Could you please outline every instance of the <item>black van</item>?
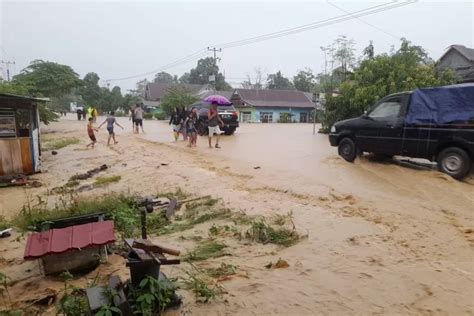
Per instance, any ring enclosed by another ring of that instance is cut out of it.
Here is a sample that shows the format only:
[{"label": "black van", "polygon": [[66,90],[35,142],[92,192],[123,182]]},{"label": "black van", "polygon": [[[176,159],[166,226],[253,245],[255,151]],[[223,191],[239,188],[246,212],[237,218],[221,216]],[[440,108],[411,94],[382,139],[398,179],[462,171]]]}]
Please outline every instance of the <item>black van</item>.
[{"label": "black van", "polygon": [[[218,105],[218,113],[224,124],[225,125],[220,127],[222,131],[225,135],[233,135],[236,130],[239,126],[238,115],[236,110],[233,105]],[[208,113],[210,106],[210,104],[206,102],[198,102],[190,106],[192,108],[196,108],[198,111],[198,116],[197,129],[200,136],[208,135]]]},{"label": "black van", "polygon": [[413,92],[406,92],[389,95],[382,99],[363,115],[360,117],[337,122],[331,128],[329,139],[331,146],[338,146],[338,152],[346,161],[353,162],[357,155],[366,152],[386,156],[400,155],[437,161],[439,170],[457,179],[462,179],[469,173],[474,160],[474,84],[466,84],[427,89],[418,89]]}]

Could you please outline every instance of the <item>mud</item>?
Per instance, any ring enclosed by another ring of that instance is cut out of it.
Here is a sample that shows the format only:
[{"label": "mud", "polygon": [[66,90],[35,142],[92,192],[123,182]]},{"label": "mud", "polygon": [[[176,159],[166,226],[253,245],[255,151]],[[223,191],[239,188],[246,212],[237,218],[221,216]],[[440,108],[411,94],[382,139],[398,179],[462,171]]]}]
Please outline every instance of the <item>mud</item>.
[{"label": "mud", "polygon": [[[83,139],[83,143],[62,148],[55,157],[48,152],[43,154],[43,166],[46,172],[36,176],[45,186],[38,188],[0,188],[0,214],[11,218],[27,200],[34,203],[38,194],[54,206],[56,197],[48,194],[49,189],[65,184],[72,175],[106,163],[109,167],[103,175],[121,175],[122,181],[81,193],[85,196],[126,191],[147,195],[179,186],[189,192],[199,195],[212,195],[222,198],[228,207],[254,215],[265,215],[293,213],[295,225],[309,237],[289,248],[229,242],[234,256],[210,260],[207,264],[231,263],[237,266],[246,277],[235,277],[223,283],[228,292],[226,299],[208,304],[196,304],[189,293],[183,292],[185,303],[179,312],[200,315],[237,314],[414,314],[473,314],[474,259],[474,179],[472,175],[464,182],[456,181],[434,170],[428,162],[401,158],[380,163],[364,156],[352,165],[340,159],[324,135],[312,135],[312,125],[301,124],[243,125],[234,136],[222,138],[222,149],[208,149],[206,138],[198,138],[198,148],[189,149],[184,142],[173,143],[171,130],[166,122],[144,121],[145,135],[134,135],[126,118],[118,118],[126,131],[117,130],[118,145],[106,147],[106,130],[98,132],[99,145],[94,149],[86,149],[87,137],[85,123],[74,121],[72,116],[42,130],[56,132],[55,136],[66,134]],[[36,264],[22,261],[23,241],[18,241],[0,240],[0,269],[15,280],[12,296],[25,300],[23,291],[34,283],[34,291],[45,291],[49,288],[58,289],[63,285],[60,281],[39,276]],[[112,256],[109,263],[100,268],[119,273],[124,279],[128,273],[121,258]],[[176,234],[160,238],[160,242],[178,248],[191,247]],[[280,257],[290,266],[281,270],[264,268],[270,262],[277,262]],[[182,268],[163,267],[166,274],[177,275]],[[205,228],[187,233],[201,235]]]}]

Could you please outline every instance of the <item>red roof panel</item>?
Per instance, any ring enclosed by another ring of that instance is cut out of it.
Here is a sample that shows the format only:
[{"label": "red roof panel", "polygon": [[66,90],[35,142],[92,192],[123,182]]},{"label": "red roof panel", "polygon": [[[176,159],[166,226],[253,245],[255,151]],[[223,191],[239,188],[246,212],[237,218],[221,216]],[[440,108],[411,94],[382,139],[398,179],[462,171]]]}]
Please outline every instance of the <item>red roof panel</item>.
[{"label": "red roof panel", "polygon": [[97,222],[73,226],[57,229],[53,229],[43,232],[30,234],[26,244],[24,258],[27,259],[33,259],[41,257],[48,254],[65,252],[69,250],[86,248],[86,247],[103,245],[114,242],[116,239],[114,233],[114,221],[103,221],[101,222]]}]

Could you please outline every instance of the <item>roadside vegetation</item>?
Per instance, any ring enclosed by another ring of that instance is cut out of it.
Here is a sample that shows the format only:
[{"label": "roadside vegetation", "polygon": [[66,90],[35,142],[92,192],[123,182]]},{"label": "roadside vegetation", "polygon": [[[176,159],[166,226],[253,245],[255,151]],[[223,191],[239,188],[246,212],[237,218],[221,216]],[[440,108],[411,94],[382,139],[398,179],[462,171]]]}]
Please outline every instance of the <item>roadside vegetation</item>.
[{"label": "roadside vegetation", "polygon": [[121,180],[121,176],[117,175],[115,176],[103,176],[97,177],[94,183],[94,185],[99,186],[103,186],[112,183],[117,182]]},{"label": "roadside vegetation", "polygon": [[42,149],[45,150],[58,150],[70,145],[79,144],[80,140],[78,138],[72,137],[67,137],[63,138],[52,138],[43,140],[42,145]]}]

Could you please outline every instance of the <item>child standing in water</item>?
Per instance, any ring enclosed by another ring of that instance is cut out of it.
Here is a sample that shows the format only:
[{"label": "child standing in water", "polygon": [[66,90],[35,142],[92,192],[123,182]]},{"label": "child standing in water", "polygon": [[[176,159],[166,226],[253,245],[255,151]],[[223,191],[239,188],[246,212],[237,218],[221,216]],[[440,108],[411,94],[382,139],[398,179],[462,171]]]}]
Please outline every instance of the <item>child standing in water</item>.
[{"label": "child standing in water", "polygon": [[188,147],[196,146],[197,138],[197,131],[196,127],[197,121],[197,109],[193,108],[186,119],[184,123],[184,124],[189,141]]},{"label": "child standing in water", "polygon": [[178,108],[176,106],[173,110],[169,123],[169,125],[172,125],[174,136],[175,142],[177,142],[179,137],[179,133],[181,126],[181,115]]},{"label": "child standing in water", "polygon": [[115,115],[114,117],[115,112],[113,110],[106,119],[99,127],[100,130],[101,126],[107,123],[107,130],[109,134],[107,145],[111,145],[110,144],[111,137],[113,140],[115,145],[116,144],[118,143],[115,138],[114,128],[114,124],[118,126],[123,129],[123,128],[116,120]]},{"label": "child standing in water", "polygon": [[98,131],[98,129],[94,128],[93,125],[93,119],[91,116],[88,121],[89,121],[87,126],[87,130],[89,137],[92,142],[87,145],[87,147],[92,146],[90,147],[94,148],[97,141],[95,136],[94,131]]}]

